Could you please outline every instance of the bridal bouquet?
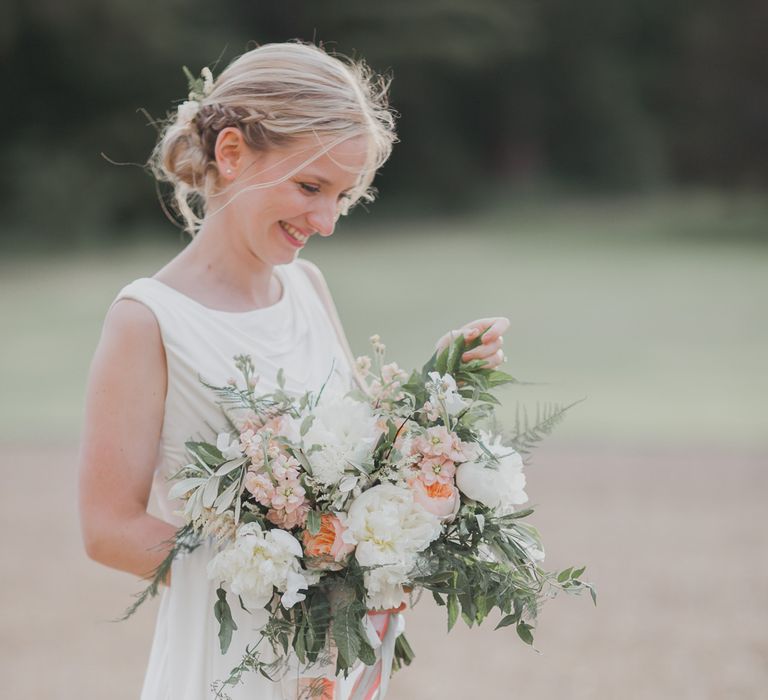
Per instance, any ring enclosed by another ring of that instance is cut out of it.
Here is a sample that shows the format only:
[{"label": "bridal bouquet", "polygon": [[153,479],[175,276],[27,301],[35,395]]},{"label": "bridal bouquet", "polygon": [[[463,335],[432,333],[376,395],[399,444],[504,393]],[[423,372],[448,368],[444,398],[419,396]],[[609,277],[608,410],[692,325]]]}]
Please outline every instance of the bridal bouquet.
[{"label": "bridal bouquet", "polygon": [[[273,677],[290,656],[306,667],[332,660],[332,672],[316,677],[310,696],[324,697],[336,674],[363,665],[358,681],[361,697],[378,684],[384,689],[391,670],[414,658],[396,615],[409,597],[427,590],[446,611],[449,631],[460,616],[470,626],[481,623],[495,608],[501,617],[497,627],[514,626],[521,639],[529,645],[539,604],[559,591],[595,593],[581,578],[584,568],[553,573],[542,570],[543,548],[536,529],[525,520],[533,510],[521,507],[527,500],[522,456],[558,422],[567,407],[552,406],[534,421],[518,418],[515,430],[504,438],[496,427],[494,389],[515,380],[480,361],[462,362],[462,353],[480,343],[459,337],[451,346],[431,357],[422,370],[407,374],[394,363],[384,364],[384,345],[374,335],[372,356],[357,359],[363,385],[347,394],[326,387],[300,396],[287,394],[281,372],[274,392],[258,393],[251,359],[245,356],[234,358],[243,381],[212,387],[231,427],[217,436],[215,443],[187,442],[190,462],[175,475],[170,497],[182,499],[185,524],[177,533],[173,548],[129,613],[157,590],[175,557],[213,537],[218,551],[208,564],[208,576],[219,585],[214,609],[222,654],[229,648],[236,626],[230,606],[268,610],[269,621],[218,691],[236,684],[247,670]],[[262,654],[264,641],[271,650],[269,663]]]}]

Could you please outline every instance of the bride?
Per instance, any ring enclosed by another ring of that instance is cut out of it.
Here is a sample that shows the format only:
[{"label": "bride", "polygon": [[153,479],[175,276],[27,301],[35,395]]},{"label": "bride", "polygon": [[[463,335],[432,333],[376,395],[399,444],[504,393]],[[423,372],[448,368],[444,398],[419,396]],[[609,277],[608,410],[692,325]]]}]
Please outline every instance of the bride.
[{"label": "bride", "polygon": [[[99,563],[146,578],[164,558],[179,523],[177,504],[168,499],[167,477],[185,463],[184,442],[194,437],[208,439],[223,427],[223,416],[198,378],[220,386],[236,375],[232,357],[243,352],[252,356],[264,392],[274,389],[277,370],[283,367],[287,390],[299,393],[321,386],[335,367],[334,381],[348,388],[354,380],[354,362],[327,287],[318,268],[297,256],[311,236],[331,236],[338,218],[360,200],[372,200],[371,183],[394,143],[393,118],[386,101],[386,83],[361,63],[336,57],[311,44],[286,43],[264,45],[237,58],[214,80],[207,68],[168,122],[149,161],[155,175],[173,186],[176,205],[193,240],[153,277],[134,280],[121,291],[108,311],[90,372],[80,463],[80,508],[84,545],[90,557]],[[141,699],[146,700],[200,700],[211,697],[216,682],[226,677],[266,619],[232,608],[238,627],[227,655],[220,654],[212,609],[216,590],[204,571],[213,551],[203,546],[175,562],[164,588]],[[459,329],[472,338],[487,329],[482,344],[464,356],[466,360],[481,358],[496,367],[504,358],[501,347],[508,322],[505,318],[484,318]],[[230,692],[231,698],[288,698],[291,694],[282,683],[247,673],[243,683]],[[334,697],[347,697],[348,691],[341,678],[333,691]],[[457,331],[451,331],[437,342],[443,348]],[[151,496],[156,516],[147,512]]]}]

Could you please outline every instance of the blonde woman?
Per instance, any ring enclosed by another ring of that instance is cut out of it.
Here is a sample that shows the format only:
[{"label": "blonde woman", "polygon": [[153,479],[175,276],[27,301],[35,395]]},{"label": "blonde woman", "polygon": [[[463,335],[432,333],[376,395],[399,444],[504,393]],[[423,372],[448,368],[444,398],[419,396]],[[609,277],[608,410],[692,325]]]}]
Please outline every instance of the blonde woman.
[{"label": "blonde woman", "polygon": [[[335,381],[349,385],[354,375],[352,356],[323,277],[317,267],[297,257],[311,236],[331,236],[338,218],[361,199],[370,199],[374,173],[388,157],[395,138],[384,82],[362,64],[332,56],[312,44],[290,43],[263,45],[239,57],[215,79],[206,69],[190,100],[182,103],[164,130],[150,161],[156,177],[173,185],[177,207],[193,237],[185,249],[152,277],[133,281],[120,292],[108,312],[91,368],[81,455],[80,501],[83,535],[88,555],[102,564],[144,577],[160,563],[179,522],[165,479],[184,463],[184,441],[195,435],[207,438],[222,425],[222,415],[198,376],[220,386],[236,373],[232,357],[245,352],[252,355],[264,391],[273,390],[277,369],[284,368],[288,390],[299,393],[320,386],[335,366]],[[203,546],[175,562],[162,598],[141,699],[146,700],[201,700],[212,696],[212,684],[226,678],[247,645],[255,641],[264,618],[232,608],[238,628],[227,655],[220,654],[213,608],[215,588],[205,575],[210,548]],[[489,327],[482,344],[466,358],[484,358],[492,367],[502,362],[502,335],[509,325],[505,318],[488,318],[468,324],[462,330],[473,335]],[[253,672],[228,694],[233,698],[285,698],[290,692]],[[334,690],[337,698],[345,695],[341,681]],[[150,495],[155,502],[154,515],[147,512]],[[448,333],[437,344],[445,345],[453,333]]]}]

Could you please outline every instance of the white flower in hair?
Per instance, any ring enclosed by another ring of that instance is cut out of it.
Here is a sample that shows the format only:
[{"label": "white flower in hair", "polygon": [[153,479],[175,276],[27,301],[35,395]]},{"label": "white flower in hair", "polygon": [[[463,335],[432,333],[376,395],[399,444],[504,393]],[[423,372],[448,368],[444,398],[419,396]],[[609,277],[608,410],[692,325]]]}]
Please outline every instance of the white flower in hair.
[{"label": "white flower in hair", "polygon": [[201,72],[201,76],[203,80],[203,84],[202,89],[203,96],[207,96],[211,93],[213,89],[213,85],[214,81],[211,70],[207,66],[202,68]]},{"label": "white flower in hair", "polygon": [[187,100],[179,105],[177,112],[177,116],[178,122],[185,125],[191,123],[195,118],[200,108],[200,103],[196,100]]}]

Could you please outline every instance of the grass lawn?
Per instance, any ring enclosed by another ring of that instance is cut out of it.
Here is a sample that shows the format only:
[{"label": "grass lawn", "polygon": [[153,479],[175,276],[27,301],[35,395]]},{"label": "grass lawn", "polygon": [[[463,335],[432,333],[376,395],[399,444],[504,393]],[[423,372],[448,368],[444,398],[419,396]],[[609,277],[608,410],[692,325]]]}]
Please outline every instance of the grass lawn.
[{"label": "grass lawn", "polygon": [[[539,401],[567,402],[587,396],[558,430],[562,439],[636,444],[646,442],[759,447],[767,443],[764,398],[768,392],[768,246],[738,233],[765,221],[765,210],[730,208],[719,200],[702,197],[512,207],[480,216],[448,220],[432,219],[371,226],[342,221],[332,239],[313,239],[306,252],[325,272],[355,352],[366,352],[368,335],[378,332],[390,348],[390,358],[407,367],[424,361],[440,333],[478,316],[507,314],[514,323],[507,340],[508,370],[521,379],[543,384],[507,389],[510,412],[517,399],[532,410]],[[144,246],[55,258],[16,257],[0,262],[0,313],[5,333],[0,366],[0,442],[77,440],[87,369],[106,309],[119,289],[132,279],[153,274],[175,251],[172,247]]]}]

